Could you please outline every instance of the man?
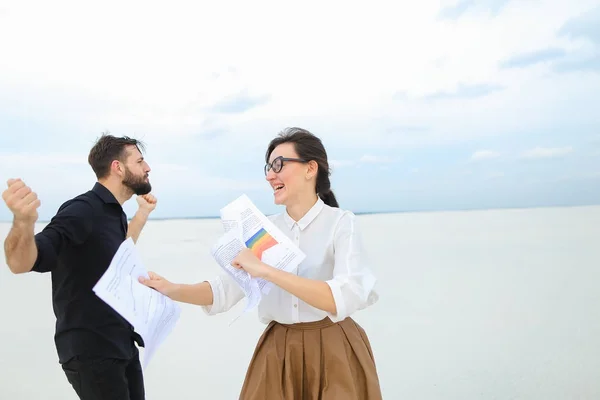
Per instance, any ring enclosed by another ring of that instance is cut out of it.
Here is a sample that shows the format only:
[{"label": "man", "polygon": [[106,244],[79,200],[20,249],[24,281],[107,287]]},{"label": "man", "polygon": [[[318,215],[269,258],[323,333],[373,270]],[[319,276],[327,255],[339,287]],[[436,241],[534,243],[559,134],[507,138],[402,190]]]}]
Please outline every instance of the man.
[{"label": "man", "polygon": [[[150,169],[140,151],[144,144],[132,138],[102,135],[89,153],[88,161],[98,179],[92,189],[62,204],[57,213],[41,232],[34,236],[34,224],[37,220],[40,202],[36,194],[19,179],[10,179],[2,197],[14,216],[11,229],[4,243],[6,262],[12,272],[16,274],[32,271],[41,273],[51,272],[53,307],[56,319],[55,343],[60,363],[68,380],[80,399],[140,400],[145,398],[144,384],[138,349],[135,345],[144,346],[142,339],[127,321],[94,294],[92,288],[106,270],[119,246],[128,237],[137,240],[148,217],[156,206],[156,199],[150,194],[151,186],[148,176]],[[122,206],[133,194],[137,195],[138,210],[129,225]]]}]

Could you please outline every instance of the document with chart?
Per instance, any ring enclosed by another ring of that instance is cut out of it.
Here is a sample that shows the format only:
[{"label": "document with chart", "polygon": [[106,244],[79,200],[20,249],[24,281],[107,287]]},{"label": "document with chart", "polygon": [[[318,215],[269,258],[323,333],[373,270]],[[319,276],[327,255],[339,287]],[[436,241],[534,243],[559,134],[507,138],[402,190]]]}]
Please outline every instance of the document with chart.
[{"label": "document with chart", "polygon": [[225,269],[242,288],[248,300],[246,311],[259,303],[262,296],[268,294],[273,284],[262,279],[253,278],[246,272],[232,267],[230,263],[244,247],[249,248],[261,261],[275,268],[290,272],[294,271],[305,258],[305,254],[279,229],[262,213],[258,209],[245,194],[238,198],[220,210],[220,214],[225,233],[212,248],[212,254],[221,267]]},{"label": "document with chart", "polygon": [[95,294],[128,321],[144,340],[144,351],[143,368],[145,369],[157,350],[171,332],[180,317],[180,308],[178,304],[163,294],[142,284],[137,280],[141,276],[148,278],[148,274],[141,261],[132,238],[128,238],[121,245],[115,254],[109,267],[93,288]]}]

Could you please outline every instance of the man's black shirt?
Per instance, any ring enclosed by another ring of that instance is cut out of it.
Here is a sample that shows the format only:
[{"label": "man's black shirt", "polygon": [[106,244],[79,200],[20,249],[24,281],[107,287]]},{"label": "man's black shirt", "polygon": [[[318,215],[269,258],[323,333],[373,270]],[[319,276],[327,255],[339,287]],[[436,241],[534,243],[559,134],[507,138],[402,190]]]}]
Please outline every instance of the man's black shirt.
[{"label": "man's black shirt", "polygon": [[43,230],[34,237],[39,252],[32,271],[51,272],[53,305],[56,321],[55,342],[59,358],[59,362],[63,363],[75,356],[117,358],[130,359],[134,353],[134,340],[143,347],[142,338],[134,332],[132,326],[94,293],[92,288],[105,272],[118,248],[126,238],[127,230],[127,219],[121,206],[111,192],[99,182],[91,190],[62,204],[57,213]]}]

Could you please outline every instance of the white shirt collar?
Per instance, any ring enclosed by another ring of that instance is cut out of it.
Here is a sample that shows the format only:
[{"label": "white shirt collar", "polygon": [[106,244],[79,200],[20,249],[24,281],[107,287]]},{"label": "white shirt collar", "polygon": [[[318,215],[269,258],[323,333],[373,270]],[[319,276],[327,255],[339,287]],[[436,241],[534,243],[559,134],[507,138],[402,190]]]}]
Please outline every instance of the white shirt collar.
[{"label": "white shirt collar", "polygon": [[286,211],[284,213],[284,219],[287,226],[291,229],[293,228],[294,224],[298,224],[300,230],[303,230],[314,220],[324,207],[324,203],[321,198],[318,198],[316,202],[306,214],[297,222],[292,219]]}]

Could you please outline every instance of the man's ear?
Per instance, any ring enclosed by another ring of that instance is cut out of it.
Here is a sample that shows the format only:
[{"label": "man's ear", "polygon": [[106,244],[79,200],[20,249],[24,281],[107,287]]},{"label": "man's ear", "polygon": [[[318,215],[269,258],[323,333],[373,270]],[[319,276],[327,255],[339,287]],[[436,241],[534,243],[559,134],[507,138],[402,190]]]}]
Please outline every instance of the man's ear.
[{"label": "man's ear", "polygon": [[124,173],[124,169],[121,163],[117,160],[113,160],[111,164],[111,170],[119,175],[125,174]]}]

